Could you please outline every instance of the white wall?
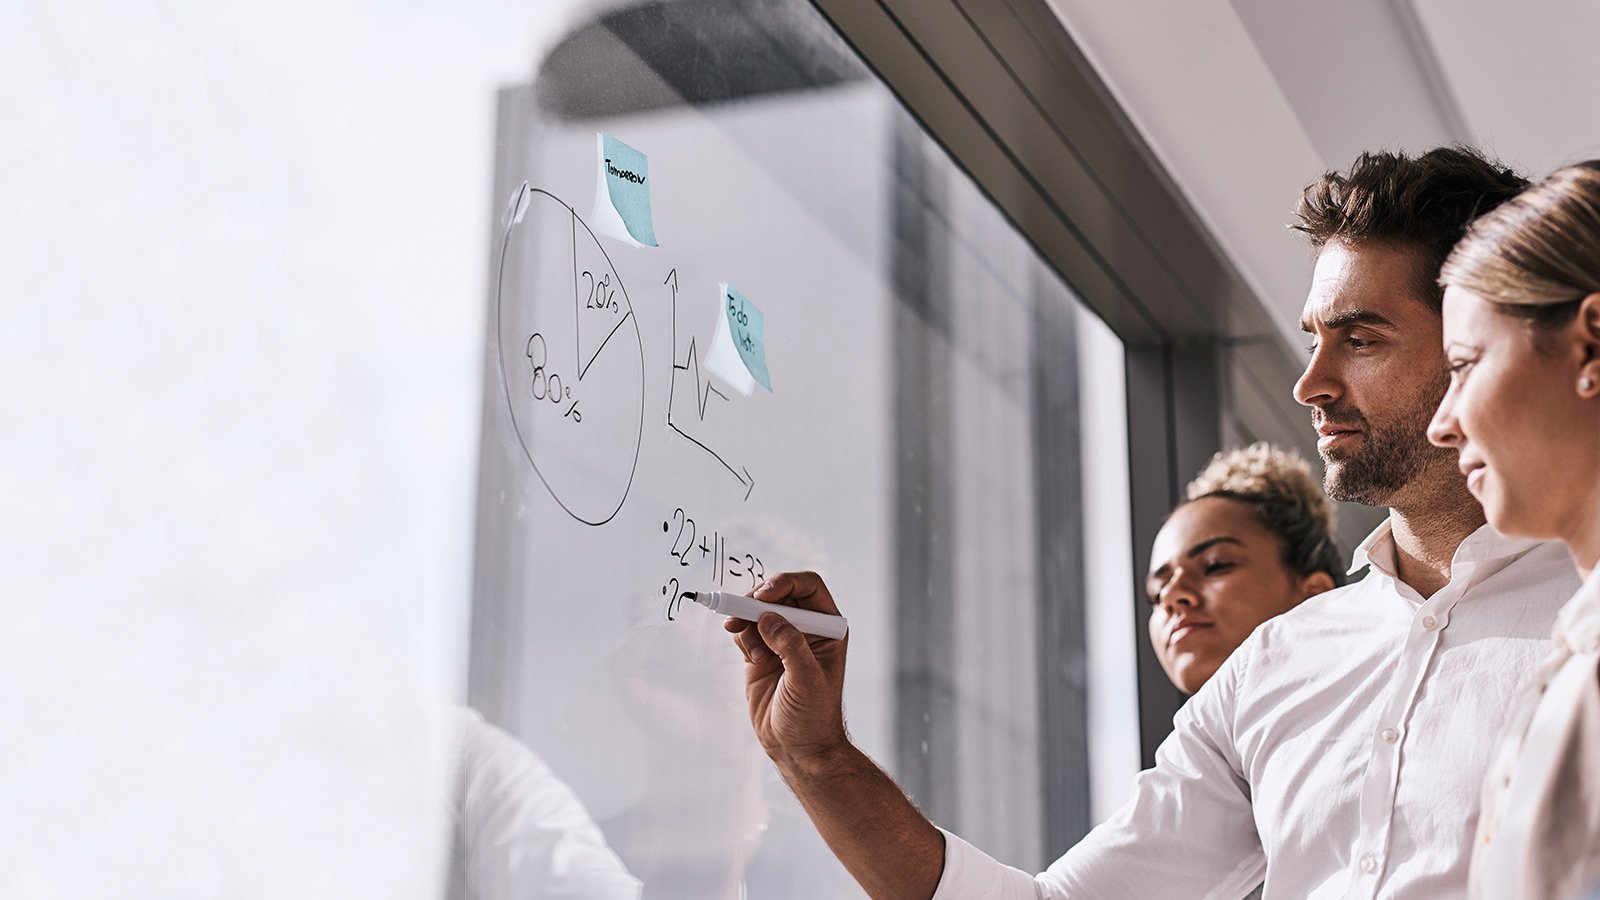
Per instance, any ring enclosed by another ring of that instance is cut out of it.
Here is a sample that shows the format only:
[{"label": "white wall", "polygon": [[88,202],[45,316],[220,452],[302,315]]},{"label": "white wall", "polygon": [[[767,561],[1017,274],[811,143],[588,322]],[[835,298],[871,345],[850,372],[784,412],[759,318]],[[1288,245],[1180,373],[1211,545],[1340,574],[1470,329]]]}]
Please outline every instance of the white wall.
[{"label": "white wall", "polygon": [[436,817],[443,771],[433,703],[462,691],[495,89],[526,74],[562,18],[554,0],[472,3],[4,3],[0,17],[0,487],[0,720],[7,724],[0,788],[0,894],[15,897],[431,897],[441,876]]},{"label": "white wall", "polygon": [[1312,264],[1310,252],[1282,227],[1291,219],[1299,190],[1329,168],[1347,168],[1358,150],[1423,151],[1439,143],[1465,139],[1534,176],[1600,153],[1600,102],[1587,77],[1600,10],[1589,0],[1549,0],[1514,10],[1493,0],[1196,0],[1176,4],[1162,0],[1046,0],[1233,262],[1262,299],[1292,345],[1302,344],[1297,322]]},{"label": "white wall", "polygon": [[1312,265],[1312,253],[1286,231],[1299,190],[1326,166],[1229,0],[1196,0],[1180,3],[1146,0],[1106,3],[1095,0],[1047,0],[1217,242],[1273,316],[1281,335],[1294,346],[1301,343],[1298,320]]}]

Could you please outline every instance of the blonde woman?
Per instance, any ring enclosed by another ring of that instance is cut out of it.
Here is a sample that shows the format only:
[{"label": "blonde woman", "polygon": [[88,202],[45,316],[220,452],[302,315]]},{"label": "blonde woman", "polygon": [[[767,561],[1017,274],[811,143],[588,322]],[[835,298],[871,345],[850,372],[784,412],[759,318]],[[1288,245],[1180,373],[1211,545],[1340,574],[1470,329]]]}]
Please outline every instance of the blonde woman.
[{"label": "blonde woman", "polygon": [[1470,877],[1471,893],[1479,898],[1560,898],[1573,896],[1600,877],[1600,538],[1600,160],[1563,168],[1476,222],[1443,265],[1440,281],[1445,287],[1443,336],[1451,384],[1429,430],[1433,443],[1458,449],[1460,466],[1493,527],[1510,536],[1563,540],[1585,581],[1561,612],[1555,631],[1556,649],[1535,674],[1509,721],[1487,775]]}]

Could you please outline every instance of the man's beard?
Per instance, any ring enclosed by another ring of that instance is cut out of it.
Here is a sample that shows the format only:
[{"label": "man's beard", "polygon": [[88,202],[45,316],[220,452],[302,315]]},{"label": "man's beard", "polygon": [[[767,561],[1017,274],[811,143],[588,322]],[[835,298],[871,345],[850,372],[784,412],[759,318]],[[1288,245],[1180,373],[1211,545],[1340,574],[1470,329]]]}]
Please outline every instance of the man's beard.
[{"label": "man's beard", "polygon": [[1432,471],[1455,469],[1457,462],[1455,450],[1433,446],[1427,439],[1425,430],[1448,385],[1447,376],[1426,392],[1420,402],[1396,415],[1386,424],[1374,425],[1354,406],[1332,406],[1315,410],[1312,417],[1315,426],[1328,422],[1359,430],[1365,437],[1361,447],[1355,451],[1335,450],[1321,452],[1325,465],[1324,488],[1332,499],[1374,506],[1389,506],[1396,492]]}]

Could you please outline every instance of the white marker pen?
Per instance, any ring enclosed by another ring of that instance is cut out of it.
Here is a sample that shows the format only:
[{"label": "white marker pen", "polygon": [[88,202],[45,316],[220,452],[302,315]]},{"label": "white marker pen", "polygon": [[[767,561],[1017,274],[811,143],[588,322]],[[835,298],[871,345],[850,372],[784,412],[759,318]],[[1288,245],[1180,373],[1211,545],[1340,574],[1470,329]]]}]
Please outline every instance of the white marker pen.
[{"label": "white marker pen", "polygon": [[837,640],[844,638],[848,632],[848,622],[845,617],[768,602],[728,592],[714,591],[684,592],[684,596],[716,613],[753,622],[758,621],[763,613],[770,612],[778,614],[804,633]]}]

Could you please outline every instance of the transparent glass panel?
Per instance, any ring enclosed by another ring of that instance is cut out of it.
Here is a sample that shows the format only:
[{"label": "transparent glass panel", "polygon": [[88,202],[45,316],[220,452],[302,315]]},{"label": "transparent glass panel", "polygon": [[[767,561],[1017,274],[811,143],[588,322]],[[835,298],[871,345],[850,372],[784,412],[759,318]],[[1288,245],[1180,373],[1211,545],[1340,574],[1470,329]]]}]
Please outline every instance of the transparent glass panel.
[{"label": "transparent glass panel", "polygon": [[[1133,636],[1126,551],[1089,558],[1090,529],[1127,529],[1119,345],[810,7],[799,0],[687,0],[617,7],[575,21],[527,82],[499,92],[478,523],[469,703],[533,753],[570,795],[647,898],[859,896],[756,744],[745,713],[741,659],[717,616],[682,599],[683,591],[746,591],[777,570],[815,569],[824,575],[851,624],[847,711],[853,738],[893,773],[931,817],[1016,865],[1039,868],[1081,833],[1137,759],[1106,773],[1133,735],[1132,652],[1089,648],[1090,615],[1121,649]],[[492,859],[473,860],[471,832],[457,846],[456,891],[491,877]],[[481,797],[504,816],[516,797],[486,782]],[[650,233],[632,203],[647,187]],[[763,332],[739,351],[756,308]],[[1124,683],[1091,696],[1090,678]]]}]

